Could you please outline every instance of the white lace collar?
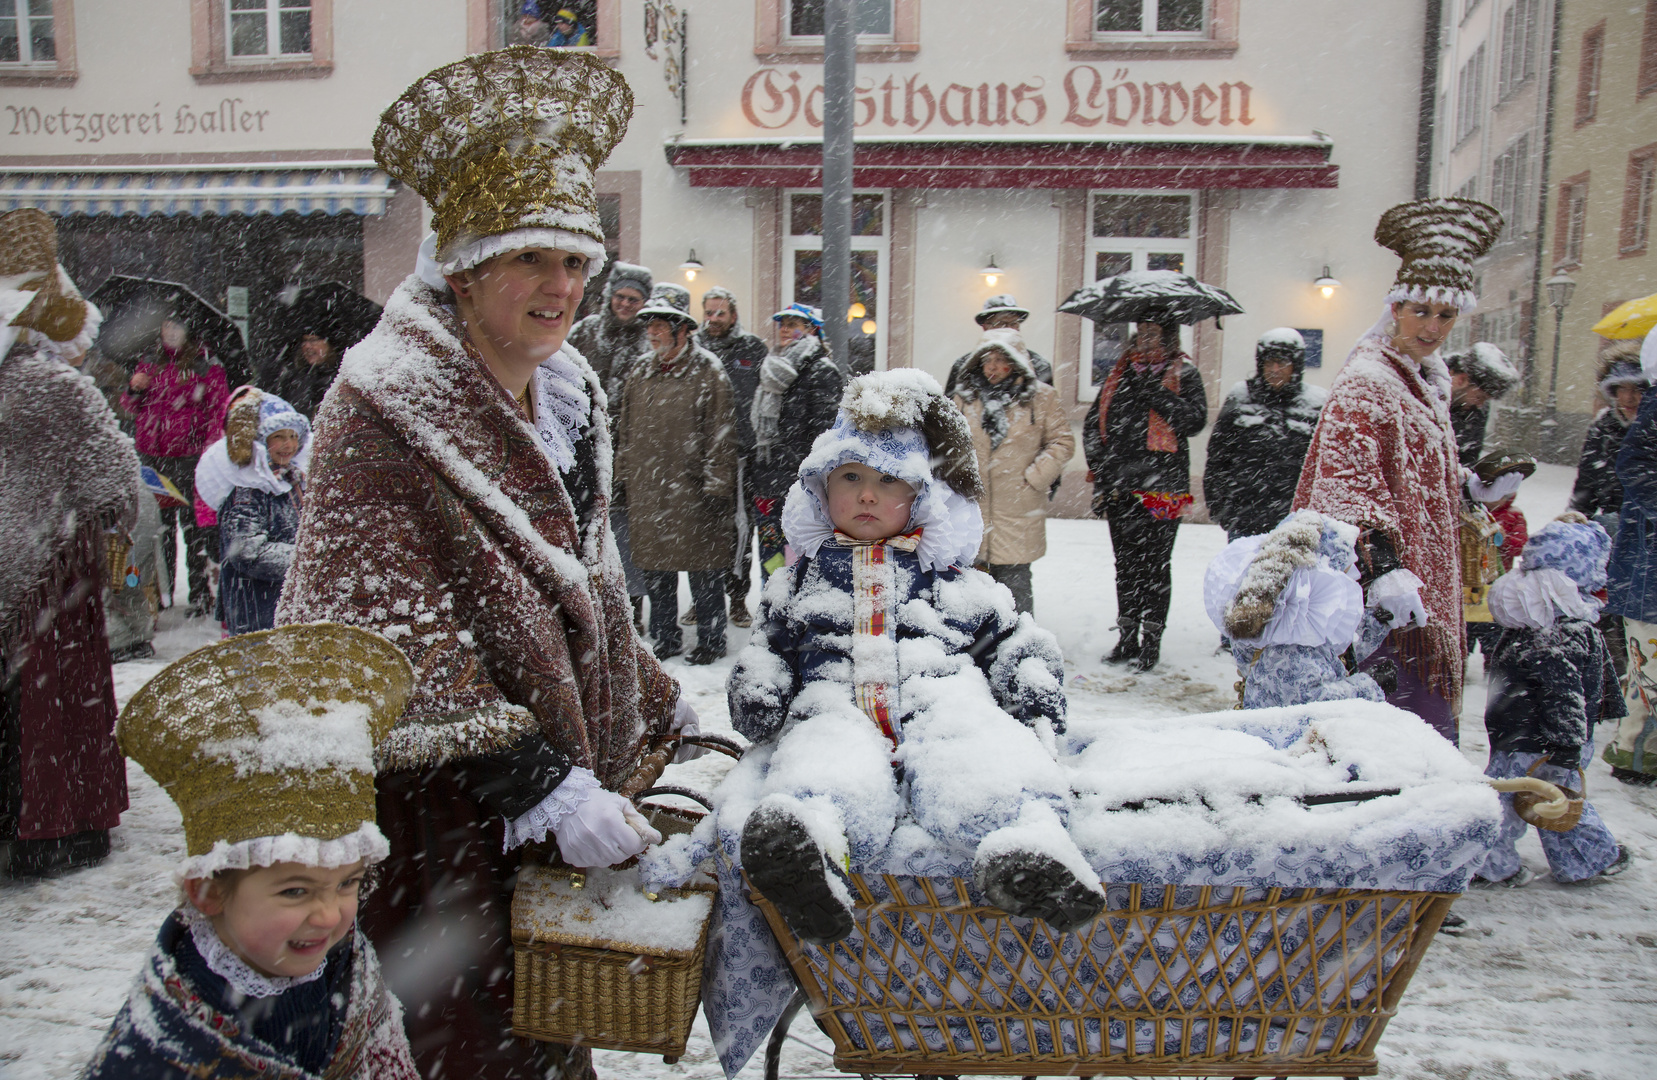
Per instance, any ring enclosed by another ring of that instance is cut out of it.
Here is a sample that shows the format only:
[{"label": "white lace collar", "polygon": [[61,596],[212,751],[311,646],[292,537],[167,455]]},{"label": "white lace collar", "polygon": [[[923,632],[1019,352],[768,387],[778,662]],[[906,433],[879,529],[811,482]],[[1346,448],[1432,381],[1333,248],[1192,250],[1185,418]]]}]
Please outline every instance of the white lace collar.
[{"label": "white lace collar", "polygon": [[592,404],[585,388],[585,380],[581,367],[561,349],[536,368],[534,375],[536,394],[536,414],[535,425],[543,450],[556,469],[562,474],[568,473],[575,464],[575,445],[583,428],[590,422]]},{"label": "white lace collar", "polygon": [[223,978],[235,990],[248,998],[265,998],[277,996],[294,987],[312,982],[322,977],[328,966],[326,961],[309,974],[295,977],[267,976],[255,970],[232,951],[220,938],[208,917],[190,904],[184,904],[181,910],[196,949],[212,972]]}]

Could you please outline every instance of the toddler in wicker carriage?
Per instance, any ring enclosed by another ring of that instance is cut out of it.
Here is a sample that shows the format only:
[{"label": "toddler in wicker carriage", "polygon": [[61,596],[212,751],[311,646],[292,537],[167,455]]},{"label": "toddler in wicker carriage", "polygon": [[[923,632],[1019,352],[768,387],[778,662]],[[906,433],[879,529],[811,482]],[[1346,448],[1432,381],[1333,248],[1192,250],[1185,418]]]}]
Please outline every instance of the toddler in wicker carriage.
[{"label": "toddler in wicker carriage", "polygon": [[1053,637],[1016,612],[1010,592],[971,566],[982,537],[981,488],[966,421],[929,375],[905,369],[867,375],[850,383],[833,426],[816,440],[785,503],[782,527],[798,561],[773,575],[763,596],[755,631],[729,678],[728,693],[733,724],[746,737],[772,746],[760,800],[742,828],[741,859],[748,876],[802,939],[824,945],[853,931],[850,896],[837,871],[879,857],[899,823],[913,822],[943,848],[972,855],[975,881],[991,904],[1063,931],[1083,925],[1103,908],[1103,888],[1064,829],[1071,794],[1053,753],[1065,719],[1062,658]]}]

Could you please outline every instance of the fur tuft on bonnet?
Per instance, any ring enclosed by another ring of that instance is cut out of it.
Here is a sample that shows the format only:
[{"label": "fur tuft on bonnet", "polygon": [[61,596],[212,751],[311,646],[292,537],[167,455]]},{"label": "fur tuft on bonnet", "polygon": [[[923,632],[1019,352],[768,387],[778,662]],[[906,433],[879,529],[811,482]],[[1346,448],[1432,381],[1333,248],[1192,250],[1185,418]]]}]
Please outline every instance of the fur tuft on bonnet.
[{"label": "fur tuft on bonnet", "polygon": [[934,377],[913,369],[896,369],[857,377],[848,385],[840,403],[841,412],[858,430],[870,433],[905,427],[919,429],[930,449],[933,475],[964,497],[977,502],[986,495],[979,473],[969,423],[956,405],[944,396]]}]

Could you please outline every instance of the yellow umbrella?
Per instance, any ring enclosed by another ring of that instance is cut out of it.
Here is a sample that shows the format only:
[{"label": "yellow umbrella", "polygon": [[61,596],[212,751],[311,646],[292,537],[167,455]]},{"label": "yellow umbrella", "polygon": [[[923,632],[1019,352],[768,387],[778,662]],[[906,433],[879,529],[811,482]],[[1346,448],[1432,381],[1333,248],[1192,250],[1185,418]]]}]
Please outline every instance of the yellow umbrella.
[{"label": "yellow umbrella", "polygon": [[1593,332],[1609,339],[1625,339],[1644,338],[1657,324],[1657,293],[1643,298],[1629,301],[1620,305],[1592,327]]}]

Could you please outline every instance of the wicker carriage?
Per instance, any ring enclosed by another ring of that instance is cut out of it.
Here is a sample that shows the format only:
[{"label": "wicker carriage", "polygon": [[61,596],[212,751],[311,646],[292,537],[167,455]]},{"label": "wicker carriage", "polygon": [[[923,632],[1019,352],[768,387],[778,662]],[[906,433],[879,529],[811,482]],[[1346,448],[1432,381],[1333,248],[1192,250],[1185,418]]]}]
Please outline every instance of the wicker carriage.
[{"label": "wicker carriage", "polygon": [[765,897],[754,894],[803,989],[769,1040],[766,1077],[775,1080],[788,1023],[804,1003],[834,1043],[836,1068],[857,1073],[1068,1075],[1364,1075],[1376,1072],[1375,1043],[1456,894],[1391,891],[1110,885],[1105,913],[1079,932],[1062,936],[1031,920],[1015,919],[988,905],[963,880],[852,875],[858,927],[851,937],[826,949],[800,943]]}]

